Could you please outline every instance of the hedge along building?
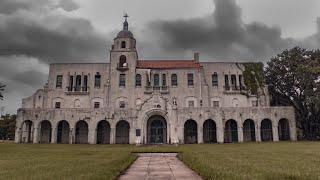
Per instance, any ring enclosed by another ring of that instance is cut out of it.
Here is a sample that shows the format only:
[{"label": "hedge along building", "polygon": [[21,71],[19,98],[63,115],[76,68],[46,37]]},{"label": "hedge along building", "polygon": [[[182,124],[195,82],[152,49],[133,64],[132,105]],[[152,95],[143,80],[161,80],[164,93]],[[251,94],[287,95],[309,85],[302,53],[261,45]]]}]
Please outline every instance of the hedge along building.
[{"label": "hedge along building", "polygon": [[117,144],[176,143],[213,143],[255,141],[265,141],[296,140],[296,129],[294,111],[292,107],[270,107],[268,91],[263,82],[262,65],[257,63],[199,62],[199,54],[195,53],[193,60],[139,60],[134,35],[128,30],[127,16],[122,29],[114,40],[110,53],[110,63],[62,64],[51,64],[48,81],[45,86],[30,97],[23,99],[22,108],[18,110],[15,141],[19,143],[64,143]]}]

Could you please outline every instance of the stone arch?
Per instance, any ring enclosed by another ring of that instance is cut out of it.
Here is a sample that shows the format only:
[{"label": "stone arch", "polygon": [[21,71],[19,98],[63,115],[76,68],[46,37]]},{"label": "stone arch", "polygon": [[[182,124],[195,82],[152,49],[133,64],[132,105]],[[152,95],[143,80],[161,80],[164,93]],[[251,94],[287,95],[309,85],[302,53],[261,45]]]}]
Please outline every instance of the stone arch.
[{"label": "stone arch", "polygon": [[147,143],[154,144],[168,143],[167,142],[167,124],[166,120],[163,116],[159,115],[154,115],[150,117],[149,118],[147,124]]},{"label": "stone arch", "polygon": [[86,121],[82,120],[81,120],[76,123],[75,132],[75,143],[78,144],[87,144],[88,142],[88,125]]},{"label": "stone arch", "polygon": [[235,120],[232,119],[228,120],[225,124],[225,130],[224,134],[225,134],[224,138],[224,142],[229,143],[238,142],[238,137],[237,122]]},{"label": "stone arch", "polygon": [[130,140],[129,142],[130,126],[130,125],[127,121],[123,120],[119,121],[116,125],[116,142],[114,143],[119,144],[129,144]]},{"label": "stone arch", "polygon": [[255,134],[255,124],[253,120],[252,119],[248,119],[244,121],[243,126],[243,141],[245,142],[256,141]]},{"label": "stone arch", "polygon": [[198,143],[198,137],[197,126],[197,122],[194,120],[190,119],[186,121],[184,125],[184,143],[187,144],[194,144]]},{"label": "stone arch", "polygon": [[119,67],[126,67],[127,65],[127,57],[125,55],[121,55],[119,59]]},{"label": "stone arch", "polygon": [[290,140],[290,128],[288,119],[284,118],[283,118],[279,120],[278,125],[279,140],[281,141],[285,141]]},{"label": "stone arch", "polygon": [[40,125],[40,143],[50,143],[51,141],[52,126],[50,122],[51,121],[45,120],[41,122]]},{"label": "stone arch", "polygon": [[24,143],[33,143],[33,133],[34,125],[32,121],[30,120],[26,120],[22,123],[21,127],[22,131],[21,136],[21,142]]},{"label": "stone arch", "polygon": [[261,141],[272,141],[273,139],[272,125],[272,121],[269,119],[263,119],[261,122]]},{"label": "stone arch", "polygon": [[69,135],[70,131],[70,126],[68,122],[64,120],[60,121],[59,120],[57,127],[57,143],[60,144],[69,144],[70,134]]},{"label": "stone arch", "polygon": [[110,134],[111,130],[109,122],[105,120],[100,121],[97,125],[97,144],[110,144]]},{"label": "stone arch", "polygon": [[211,120],[213,119],[210,119],[206,120],[203,124],[203,139],[204,143],[216,143],[217,141],[217,136],[216,125],[215,121]]}]

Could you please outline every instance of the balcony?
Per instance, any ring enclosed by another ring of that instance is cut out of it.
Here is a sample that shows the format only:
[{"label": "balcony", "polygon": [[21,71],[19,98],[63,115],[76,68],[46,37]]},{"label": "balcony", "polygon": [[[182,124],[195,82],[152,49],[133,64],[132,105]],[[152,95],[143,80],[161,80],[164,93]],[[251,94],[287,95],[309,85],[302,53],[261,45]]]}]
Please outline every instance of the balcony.
[{"label": "balcony", "polygon": [[236,86],[232,85],[230,86],[224,86],[224,93],[227,94],[247,94],[248,92],[247,88],[244,86]]},{"label": "balcony", "polygon": [[123,72],[129,70],[128,65],[127,63],[121,64],[118,63],[117,66],[117,70]]},{"label": "balcony", "polygon": [[158,92],[162,94],[169,94],[169,87],[167,86],[145,86],[145,94],[151,94],[155,92]]},{"label": "balcony", "polygon": [[76,86],[74,87],[68,87],[66,88],[66,92],[64,92],[68,95],[89,95],[89,87],[85,86],[81,87],[80,86]]}]

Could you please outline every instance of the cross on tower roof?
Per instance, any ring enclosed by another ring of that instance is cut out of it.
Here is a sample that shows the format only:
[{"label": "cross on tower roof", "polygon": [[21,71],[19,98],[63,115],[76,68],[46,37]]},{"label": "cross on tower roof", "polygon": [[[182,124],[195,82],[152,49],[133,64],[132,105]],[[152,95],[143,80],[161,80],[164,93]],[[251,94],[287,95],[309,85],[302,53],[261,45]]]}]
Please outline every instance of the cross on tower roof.
[{"label": "cross on tower roof", "polygon": [[127,13],[125,13],[123,17],[125,18],[125,20],[126,22],[128,17],[129,17]]}]

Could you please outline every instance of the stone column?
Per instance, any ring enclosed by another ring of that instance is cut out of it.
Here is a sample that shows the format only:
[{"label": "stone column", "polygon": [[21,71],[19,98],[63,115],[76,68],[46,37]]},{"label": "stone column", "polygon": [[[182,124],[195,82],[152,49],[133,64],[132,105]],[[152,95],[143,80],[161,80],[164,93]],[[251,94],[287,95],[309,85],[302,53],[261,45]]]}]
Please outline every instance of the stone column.
[{"label": "stone column", "polygon": [[22,134],[20,133],[22,133],[21,128],[16,128],[15,133],[15,143],[21,143],[21,138]]},{"label": "stone column", "polygon": [[216,130],[217,132],[217,142],[220,143],[224,143],[224,127],[222,126],[223,127],[218,126]]},{"label": "stone column", "polygon": [[278,124],[272,126],[273,137],[273,141],[275,142],[279,141],[279,135],[278,128]]},{"label": "stone column", "polygon": [[184,135],[184,126],[182,126],[180,135],[181,137],[181,143],[184,144],[185,144]]},{"label": "stone column", "polygon": [[258,123],[255,127],[255,132],[256,142],[261,142],[261,132],[259,124]]},{"label": "stone column", "polygon": [[52,128],[51,135],[51,143],[53,144],[57,143],[57,128]]},{"label": "stone column", "polygon": [[238,142],[243,142],[243,128],[241,123],[238,127]]},{"label": "stone column", "polygon": [[133,128],[130,128],[129,135],[129,144],[135,144],[136,140],[135,128],[131,127]]},{"label": "stone column", "polygon": [[69,137],[69,144],[74,144],[75,142],[75,133],[73,128],[70,128]]},{"label": "stone column", "polygon": [[203,126],[198,125],[198,129],[197,127],[198,131],[198,134],[197,132],[198,138],[198,144],[203,143]]},{"label": "stone column", "polygon": [[88,135],[88,143],[91,144],[96,144],[96,131],[97,133],[96,129],[90,129],[89,127],[88,132],[89,130]]},{"label": "stone column", "polygon": [[294,125],[289,126],[290,130],[289,128],[290,133],[290,137],[291,141],[296,141],[297,139],[296,124],[295,123],[291,123]]},{"label": "stone column", "polygon": [[113,127],[111,127],[110,132],[110,144],[115,144],[116,140],[115,142],[116,138],[116,129]]},{"label": "stone column", "polygon": [[35,127],[33,133],[33,143],[35,144],[39,143],[39,132],[37,127]]}]

